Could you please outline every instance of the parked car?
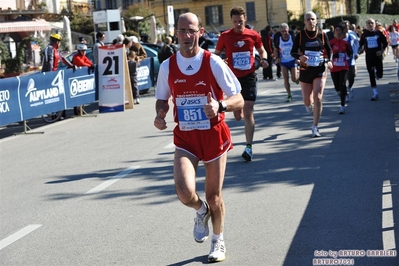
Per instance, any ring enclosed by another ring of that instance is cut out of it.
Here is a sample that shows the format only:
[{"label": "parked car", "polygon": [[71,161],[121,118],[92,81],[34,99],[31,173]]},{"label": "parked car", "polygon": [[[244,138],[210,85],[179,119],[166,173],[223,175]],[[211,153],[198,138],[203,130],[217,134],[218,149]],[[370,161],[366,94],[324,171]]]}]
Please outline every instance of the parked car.
[{"label": "parked car", "polygon": [[157,52],[159,52],[161,50],[162,46],[158,44],[146,43],[141,43],[142,46],[146,46],[156,51]]},{"label": "parked car", "polygon": [[156,78],[157,80],[160,64],[158,58],[158,51],[152,48],[145,45],[142,45],[146,52],[147,56],[148,57],[152,57],[154,61],[154,74],[155,80],[156,82]]},{"label": "parked car", "polygon": [[[157,51],[151,48],[144,45],[143,46],[144,50],[146,51],[147,57],[149,57],[153,58],[154,74],[154,83],[156,80],[158,75],[159,69],[160,64],[157,55]],[[87,49],[86,52],[86,56],[92,61],[94,61],[93,53],[92,49]],[[70,62],[72,62],[73,57],[77,52],[76,50],[68,55],[64,57],[64,58]],[[69,67],[63,62],[61,60],[58,66],[58,69],[66,69]],[[145,89],[142,91],[140,91],[145,93],[149,89]]]},{"label": "parked car", "polygon": [[[209,45],[208,48],[209,51],[213,53],[215,53],[215,49],[218,41],[218,38],[210,38],[210,39],[213,43],[213,45]],[[260,63],[261,59],[259,54],[257,50],[255,49],[254,48],[255,58],[255,67],[257,70],[260,66]],[[220,57],[224,59],[225,58],[225,54],[223,50],[220,56]]]}]

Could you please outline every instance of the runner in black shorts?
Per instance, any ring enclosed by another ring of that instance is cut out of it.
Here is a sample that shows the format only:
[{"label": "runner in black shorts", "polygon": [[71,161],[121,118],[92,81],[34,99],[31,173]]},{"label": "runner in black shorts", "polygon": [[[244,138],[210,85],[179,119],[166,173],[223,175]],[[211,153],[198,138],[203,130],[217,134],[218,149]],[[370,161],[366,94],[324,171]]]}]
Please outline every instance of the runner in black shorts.
[{"label": "runner in black shorts", "polygon": [[331,57],[331,47],[327,35],[322,31],[317,28],[317,18],[315,12],[307,12],[304,17],[305,29],[298,34],[296,36],[293,47],[290,54],[296,59],[300,60],[300,79],[303,99],[307,112],[313,112],[313,118],[312,137],[320,137],[318,126],[322,111],[322,99],[327,76],[326,67],[332,68]]},{"label": "runner in black shorts", "polygon": [[245,101],[251,101],[255,102],[256,101],[257,93],[257,80],[258,80],[256,72],[255,72],[246,76],[238,78],[242,88],[241,93]]},{"label": "runner in black shorts", "polygon": [[366,64],[369,75],[370,84],[373,91],[373,95],[370,101],[377,101],[379,98],[377,87],[376,78],[380,80],[383,76],[383,52],[386,48],[388,44],[386,38],[380,30],[376,29],[376,24],[374,19],[370,18],[366,22],[366,29],[363,33],[360,39],[359,44],[360,49],[359,54],[364,50],[366,54],[365,58],[366,60]]}]

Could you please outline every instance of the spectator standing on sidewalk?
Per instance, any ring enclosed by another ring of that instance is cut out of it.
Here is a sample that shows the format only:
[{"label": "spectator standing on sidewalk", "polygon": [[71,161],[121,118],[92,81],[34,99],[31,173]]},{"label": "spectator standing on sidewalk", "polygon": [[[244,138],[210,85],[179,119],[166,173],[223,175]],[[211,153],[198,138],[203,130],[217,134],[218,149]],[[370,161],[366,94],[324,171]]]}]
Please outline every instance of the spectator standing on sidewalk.
[{"label": "spectator standing on sidewalk", "polygon": [[[87,45],[83,43],[79,43],[77,46],[77,54],[75,54],[72,60],[72,64],[77,67],[87,67],[92,70],[92,74],[94,70],[94,65],[92,61],[86,56]],[[82,105],[83,106],[78,106],[74,107],[74,114],[77,115],[82,115],[83,110],[84,106]]]},{"label": "spectator standing on sidewalk", "polygon": [[165,39],[164,43],[161,49],[158,53],[159,64],[160,63],[161,63],[167,59],[175,53],[174,50],[171,45],[172,39],[171,37],[167,36]]},{"label": "spectator standing on sidewalk", "polygon": [[[50,42],[46,47],[44,50],[44,53],[42,65],[42,72],[44,72],[57,71],[59,62],[61,57],[58,50],[61,43],[62,37],[59,33],[54,33],[50,35]],[[60,118],[61,120],[65,119],[66,115],[66,111],[64,110],[63,110]]]},{"label": "spectator standing on sidewalk", "polygon": [[255,65],[254,48],[256,48],[261,58],[261,64],[263,68],[268,67],[267,54],[263,46],[259,33],[254,30],[245,28],[246,18],[246,11],[241,7],[233,7],[230,12],[230,16],[234,27],[224,32],[219,37],[215,51],[216,56],[220,54],[225,49],[226,57],[225,61],[239,80],[242,88],[241,92],[245,101],[243,109],[234,111],[235,119],[238,121],[244,118],[245,126],[246,147],[243,152],[242,157],[247,161],[251,161],[253,156],[252,151],[253,138],[255,129],[254,108],[254,104],[256,100],[257,92],[257,75]]},{"label": "spectator standing on sidewalk", "polygon": [[295,59],[299,59],[300,67],[300,73],[299,78],[301,85],[303,99],[307,112],[313,112],[313,118],[312,137],[321,137],[318,126],[322,112],[322,101],[327,75],[326,66],[331,69],[332,68],[331,57],[331,48],[328,37],[323,31],[318,29],[318,24],[316,14],[310,11],[305,14],[304,17],[305,29],[300,31],[296,36],[291,54]]},{"label": "spectator standing on sidewalk", "polygon": [[[233,111],[241,109],[243,105],[243,99],[240,93],[241,87],[237,79],[221,58],[199,47],[199,39],[204,33],[201,20],[198,16],[192,13],[184,13],[179,16],[177,23],[176,35],[180,44],[180,51],[161,64],[158,79],[156,93],[156,116],[153,124],[157,129],[162,130],[166,129],[165,117],[169,109],[169,100],[171,96],[174,106],[174,117],[177,124],[173,131],[174,135],[175,152],[174,161],[174,177],[176,192],[179,199],[184,205],[193,208],[197,211],[193,233],[195,241],[201,243],[205,241],[209,235],[208,221],[210,217],[213,229],[211,248],[208,258],[209,262],[223,261],[225,257],[224,229],[225,209],[222,193],[227,157],[227,151],[232,148],[232,144],[230,131],[224,120],[226,111]],[[206,174],[205,181],[205,190],[206,202],[200,199],[196,190],[196,172],[199,162],[203,160]]]},{"label": "spectator standing on sidewalk", "polygon": [[133,43],[132,44],[130,48],[129,47],[130,51],[131,51],[135,52],[137,61],[139,62],[145,58],[147,58],[147,55],[145,50],[141,44],[136,36],[132,36],[131,39]]},{"label": "spectator standing on sidewalk", "polygon": [[212,40],[211,41],[209,37],[205,32],[204,36],[201,37],[199,41],[200,47],[205,50],[208,50],[210,45],[214,45],[214,42]]},{"label": "spectator standing on sidewalk", "polygon": [[363,33],[360,39],[359,44],[359,53],[360,55],[364,49],[365,53],[366,64],[369,75],[370,84],[373,91],[373,95],[370,101],[378,101],[379,97],[376,80],[376,75],[378,80],[383,77],[383,53],[385,49],[388,44],[386,38],[381,31],[376,29],[375,19],[369,18],[366,22],[366,29]]},{"label": "spectator standing on sidewalk", "polygon": [[80,67],[86,67],[94,69],[94,65],[92,61],[86,56],[87,46],[86,44],[81,43],[77,45],[77,54],[75,54],[72,60],[72,64],[75,66]]},{"label": "spectator standing on sidewalk", "polygon": [[132,93],[134,101],[134,104],[140,104],[140,96],[138,87],[137,74],[137,68],[139,67],[139,63],[136,60],[136,56],[135,52],[131,51],[128,51],[128,65],[129,73],[131,84]]},{"label": "spectator standing on sidewalk", "polygon": [[264,68],[263,69],[263,79],[266,80],[274,80],[273,77],[273,68],[272,70],[273,64],[273,55],[274,57],[273,50],[273,40],[271,36],[271,28],[268,24],[262,31],[261,29],[261,38],[264,49],[267,53],[267,57],[264,58],[266,58],[268,63],[268,67]]},{"label": "spectator standing on sidewalk", "polygon": [[105,45],[104,40],[105,42],[105,34],[103,32],[99,31],[96,35],[96,39],[97,39],[94,45],[93,46],[93,54],[94,62],[92,62],[96,65],[98,65],[98,48]]},{"label": "spectator standing on sidewalk", "polygon": [[60,59],[60,55],[58,49],[60,45],[62,38],[63,37],[59,34],[55,33],[50,35],[50,42],[47,46],[44,51],[44,54],[42,66],[42,72],[56,71],[58,67],[58,64]]},{"label": "spectator standing on sidewalk", "polygon": [[100,31],[96,33],[96,41],[94,45],[93,46],[93,62],[95,66],[95,76],[96,94],[95,99],[98,99],[99,83],[98,63],[99,47],[105,45],[104,40],[105,42],[105,36],[104,32]]},{"label": "spectator standing on sidewalk", "polygon": [[281,77],[281,66],[279,62],[276,62],[276,58],[277,59],[275,54],[274,53],[275,49],[274,51],[274,43],[275,37],[276,35],[280,35],[280,32],[275,28],[273,28],[272,31],[272,37],[273,51],[273,55],[274,63],[276,66],[276,75],[279,80]]}]

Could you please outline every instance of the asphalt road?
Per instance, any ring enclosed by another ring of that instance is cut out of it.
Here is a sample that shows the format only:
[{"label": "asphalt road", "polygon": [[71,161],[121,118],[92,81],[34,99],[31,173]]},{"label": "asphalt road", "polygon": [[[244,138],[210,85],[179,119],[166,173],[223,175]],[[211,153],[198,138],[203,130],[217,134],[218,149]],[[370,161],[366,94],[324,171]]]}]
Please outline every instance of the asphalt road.
[{"label": "asphalt road", "polygon": [[[348,103],[346,114],[339,116],[339,100],[328,77],[320,129],[322,137],[311,139],[312,116],[307,114],[303,105],[299,85],[292,85],[294,102],[285,103],[286,96],[282,80],[268,82],[260,81],[255,113],[256,125],[253,162],[244,162],[241,156],[245,143],[243,123],[234,120],[232,114],[228,114],[227,120],[232,132],[235,147],[229,154],[224,190],[226,209],[225,237],[227,252],[223,265],[287,265],[298,266],[329,262],[350,265],[399,265],[398,257],[396,253],[399,241],[398,227],[399,213],[399,92],[395,64],[390,56],[385,57],[384,79],[378,81],[381,100],[374,102],[369,101],[372,95],[362,55],[358,61],[359,66],[355,89],[355,98]],[[8,266],[133,265],[206,265],[211,241],[200,244],[194,242],[192,234],[194,211],[180,204],[175,194],[172,175],[173,171],[172,116],[168,114],[168,129],[162,132],[153,127],[155,98],[149,93],[134,109],[118,113],[98,114],[94,104],[87,108],[96,117],[74,117],[45,126],[39,118],[27,122],[36,131],[44,134],[12,134],[24,130],[18,123],[0,129],[0,264]],[[202,165],[198,169],[197,187],[200,197],[204,197],[204,169]],[[326,261],[335,257],[346,261]]]}]

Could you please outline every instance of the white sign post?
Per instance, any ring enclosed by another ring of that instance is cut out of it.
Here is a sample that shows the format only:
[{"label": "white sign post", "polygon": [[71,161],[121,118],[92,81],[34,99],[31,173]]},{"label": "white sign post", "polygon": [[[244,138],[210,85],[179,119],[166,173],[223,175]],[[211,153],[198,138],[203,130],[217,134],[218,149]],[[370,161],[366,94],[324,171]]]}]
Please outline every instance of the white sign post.
[{"label": "white sign post", "polygon": [[175,22],[174,15],[174,11],[173,6],[167,6],[167,11],[168,24],[167,22],[168,31],[169,35],[174,36],[174,26]]},{"label": "white sign post", "polygon": [[125,65],[124,49],[123,45],[113,45],[109,46],[100,46],[99,49],[98,61],[99,95],[99,113],[110,112],[124,111],[125,107],[125,92],[124,88],[125,84],[125,73],[124,69]]}]

